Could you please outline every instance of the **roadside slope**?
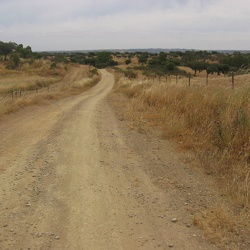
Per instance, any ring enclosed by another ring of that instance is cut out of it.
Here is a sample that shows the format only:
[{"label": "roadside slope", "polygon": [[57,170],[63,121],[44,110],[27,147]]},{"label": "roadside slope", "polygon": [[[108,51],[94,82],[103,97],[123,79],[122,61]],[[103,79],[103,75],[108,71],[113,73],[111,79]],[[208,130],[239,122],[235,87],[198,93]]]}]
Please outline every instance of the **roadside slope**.
[{"label": "roadside slope", "polygon": [[[105,98],[112,88],[114,81],[113,75],[102,69],[102,81],[91,90],[78,96],[65,99],[44,107],[28,108],[10,116],[0,123],[0,135],[2,139],[0,149],[0,208],[0,249],[7,249],[160,249],[166,249],[174,246],[175,249],[218,249],[206,242],[199,230],[192,226],[192,199],[202,186],[202,179],[191,172],[188,180],[186,167],[166,142],[129,130],[125,122],[117,120],[115,114]],[[189,188],[185,189],[178,187],[178,181],[189,184]],[[207,187],[205,195],[212,195]],[[172,222],[173,217],[177,217],[177,222]]]}]

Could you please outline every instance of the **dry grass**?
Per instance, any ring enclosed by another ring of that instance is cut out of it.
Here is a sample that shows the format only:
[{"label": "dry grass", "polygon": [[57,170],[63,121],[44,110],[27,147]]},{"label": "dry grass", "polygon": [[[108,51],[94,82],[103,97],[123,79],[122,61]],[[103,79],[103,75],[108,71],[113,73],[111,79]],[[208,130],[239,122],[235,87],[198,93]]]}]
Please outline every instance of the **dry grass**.
[{"label": "dry grass", "polygon": [[58,64],[56,68],[50,68],[51,62],[43,60],[37,60],[31,64],[27,63],[23,63],[18,70],[8,70],[2,62],[0,65],[0,93],[4,93],[9,92],[16,89],[27,90],[45,87],[55,83],[61,81],[67,72],[67,67],[62,64]]},{"label": "dry grass", "polygon": [[[130,81],[122,77],[116,77],[117,82],[115,91],[122,93],[129,98],[127,109],[127,118],[141,124],[147,123],[155,130],[157,127],[161,132],[163,137],[177,141],[181,150],[193,150],[196,154],[199,161],[199,165],[203,167],[207,174],[213,175],[218,181],[220,188],[224,190],[225,194],[230,196],[232,200],[232,214],[246,219],[246,228],[250,231],[249,210],[250,212],[250,89],[247,85],[250,79],[250,74],[236,77],[237,88],[233,91],[230,86],[230,78],[222,76],[211,79],[210,84],[206,85],[198,81],[199,78],[194,79],[192,85],[188,88],[188,79],[182,78],[178,80],[177,85],[175,78],[160,83],[158,82],[135,80]],[[200,222],[196,221],[196,224],[214,233],[214,238],[218,240],[217,234],[224,238],[223,233],[216,230],[217,225],[206,225],[207,221]],[[233,222],[227,222],[224,218],[232,218],[226,212],[223,216],[221,208],[220,218],[226,223],[223,229],[230,234]],[[212,223],[220,223],[216,216],[219,212],[215,209],[215,213],[204,212],[210,221],[216,220]]]},{"label": "dry grass", "polygon": [[219,242],[221,246],[229,245],[230,241],[234,238],[234,235],[239,233],[238,230],[238,226],[237,224],[231,216],[229,212],[222,206],[218,206],[220,207],[217,207],[202,211],[194,217],[194,225],[198,226],[203,229],[206,236],[207,237],[215,244]]},{"label": "dry grass", "polygon": [[[4,65],[0,65],[0,72],[2,76],[0,78],[0,116],[6,114],[15,112],[21,108],[34,105],[43,105],[55,100],[61,99],[72,95],[76,95],[85,91],[86,91],[95,85],[100,79],[100,75],[94,75],[90,73],[90,69],[88,66],[82,67],[80,71],[76,71],[77,67],[71,66],[59,65],[56,69],[49,69],[49,63],[44,61],[39,61],[40,69],[33,69],[34,65],[29,68],[27,65],[25,69],[16,71],[14,70],[5,70]],[[16,89],[22,90],[20,98],[19,93],[13,98],[11,92]],[[55,75],[56,73],[59,77],[51,77],[51,75]],[[47,76],[40,76],[47,73]]]},{"label": "dry grass", "polygon": [[[245,194],[242,194],[240,205],[247,207],[249,204],[249,198],[248,183],[250,186],[250,179],[249,175],[250,169],[250,88],[242,88],[235,91],[226,88],[197,86],[188,87],[179,85],[162,83],[162,84],[146,82],[142,83],[134,81],[129,82],[125,79],[120,80],[119,91],[123,93],[130,98],[133,98],[133,106],[141,110],[140,119],[145,119],[149,121],[154,125],[160,126],[164,137],[167,138],[174,138],[181,142],[183,148],[187,148],[196,150],[202,162],[205,158],[207,162],[211,158],[216,159],[217,165],[213,160],[212,164],[206,164],[206,172],[226,176],[227,181],[228,191],[233,184],[233,194],[236,188]],[[231,182],[227,178],[232,175]],[[236,184],[235,176],[238,176]],[[243,186],[246,191],[243,192]],[[237,196],[238,201],[240,196]]]}]

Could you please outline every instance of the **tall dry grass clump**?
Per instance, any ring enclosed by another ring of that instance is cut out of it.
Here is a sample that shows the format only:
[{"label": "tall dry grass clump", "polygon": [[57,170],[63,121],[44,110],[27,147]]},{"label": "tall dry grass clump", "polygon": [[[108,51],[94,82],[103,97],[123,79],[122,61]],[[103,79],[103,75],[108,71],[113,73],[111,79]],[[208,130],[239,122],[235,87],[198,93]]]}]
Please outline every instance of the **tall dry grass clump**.
[{"label": "tall dry grass clump", "polygon": [[194,86],[189,87],[172,83],[153,83],[148,82],[140,83],[136,80],[130,81],[121,78],[118,83],[117,87],[117,91],[121,92],[130,98],[133,103],[130,107],[137,110],[139,119],[148,121],[154,126],[160,126],[164,138],[173,138],[179,141],[182,148],[194,150],[197,154],[198,158],[208,174],[215,174],[225,188],[234,198],[237,204],[244,208],[249,208],[250,192],[250,88],[244,88],[233,91],[229,89],[216,87]]}]

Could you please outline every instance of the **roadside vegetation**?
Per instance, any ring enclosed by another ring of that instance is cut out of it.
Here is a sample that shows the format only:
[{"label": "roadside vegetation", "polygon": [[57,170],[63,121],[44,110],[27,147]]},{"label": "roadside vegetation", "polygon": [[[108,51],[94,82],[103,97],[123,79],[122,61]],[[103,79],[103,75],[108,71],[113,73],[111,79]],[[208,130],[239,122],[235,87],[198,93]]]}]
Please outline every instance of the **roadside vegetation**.
[{"label": "roadside vegetation", "polygon": [[72,95],[78,94],[91,88],[101,79],[97,69],[94,67],[86,65],[80,65],[75,63],[71,63],[68,58],[61,54],[37,53],[32,52],[30,45],[24,48],[22,44],[18,45],[14,43],[6,43],[0,42],[0,115],[7,114],[18,110],[26,106],[45,104],[55,99],[60,99]]},{"label": "roadside vegetation", "polygon": [[[230,212],[223,208],[206,208],[194,217],[194,223],[203,229],[215,243],[227,238],[226,235],[240,234],[240,230],[250,230],[250,85],[250,54],[241,52],[227,53],[220,53],[216,51],[181,51],[162,52],[155,54],[147,52],[112,52],[106,51],[94,52],[34,53],[29,46],[18,45],[14,43],[0,43],[0,98],[17,90],[32,91],[37,94],[21,98],[10,98],[3,104],[4,98],[0,99],[1,105],[1,113],[9,113],[23,106],[36,104],[78,93],[90,88],[99,81],[98,68],[112,67],[116,79],[115,92],[120,94],[124,99],[126,118],[137,124],[138,130],[149,125],[154,130],[160,130],[163,138],[176,141],[180,150],[190,150],[195,153],[198,166],[202,166],[205,172],[215,180],[225,196],[231,200],[232,206]],[[72,84],[68,84],[72,81],[66,76],[77,67],[83,67],[81,76]],[[52,89],[53,85],[57,90],[38,93],[40,89]]]},{"label": "roadside vegetation", "polygon": [[[213,177],[222,193],[232,205],[222,204],[218,207],[211,206],[194,215],[194,224],[202,228],[207,236],[215,243],[224,247],[232,241],[236,235],[243,233],[249,235],[250,229],[250,98],[249,55],[238,53],[223,55],[214,52],[207,55],[202,64],[198,60],[191,62],[187,61],[186,55],[179,57],[173,68],[169,68],[168,58],[163,64],[159,59],[155,66],[148,58],[147,63],[139,63],[133,66],[113,68],[116,73],[116,83],[115,92],[122,94],[126,107],[124,111],[126,118],[130,120],[139,131],[147,131],[149,125],[153,131],[161,131],[162,137],[177,142],[178,150],[195,152],[196,158],[195,166],[201,166],[208,175]],[[201,55],[197,51],[197,58]]]}]

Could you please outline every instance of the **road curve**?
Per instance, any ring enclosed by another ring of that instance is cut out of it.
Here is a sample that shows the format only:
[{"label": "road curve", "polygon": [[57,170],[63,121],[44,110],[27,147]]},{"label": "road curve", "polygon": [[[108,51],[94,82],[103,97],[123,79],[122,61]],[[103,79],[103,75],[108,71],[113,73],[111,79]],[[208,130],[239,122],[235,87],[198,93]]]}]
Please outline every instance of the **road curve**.
[{"label": "road curve", "polygon": [[[154,154],[150,150],[148,156],[135,149],[138,144],[148,143],[139,134],[132,138],[127,137],[127,131],[121,126],[112,109],[105,100],[114,83],[114,76],[105,70],[101,70],[102,78],[99,84],[86,93],[55,102],[47,106],[28,108],[10,116],[0,123],[0,137],[2,138],[0,148],[0,224],[0,249],[85,249],[89,250],[108,249],[167,249],[174,246],[174,249],[217,249],[200,237],[193,237],[198,233],[196,229],[186,227],[186,224],[173,223],[171,219],[177,214],[176,202],[176,193],[165,192],[155,185],[148,174],[142,170],[142,166],[158,164]],[[179,201],[184,205],[184,200]]]}]

